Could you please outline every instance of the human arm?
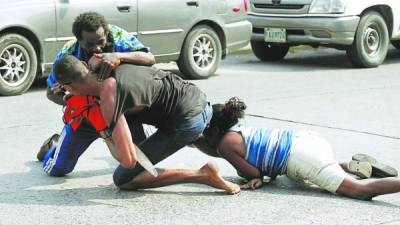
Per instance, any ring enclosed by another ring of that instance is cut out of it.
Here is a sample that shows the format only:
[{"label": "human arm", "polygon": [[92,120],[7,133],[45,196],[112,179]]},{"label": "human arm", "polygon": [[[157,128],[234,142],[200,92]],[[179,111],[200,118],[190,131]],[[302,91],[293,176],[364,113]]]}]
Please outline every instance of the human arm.
[{"label": "human arm", "polygon": [[138,65],[151,66],[154,64],[155,64],[155,59],[152,53],[150,52],[135,51],[133,52],[117,52],[115,53],[120,61],[126,63],[130,63]]},{"label": "human arm", "polygon": [[[204,136],[201,136],[194,144],[194,146],[204,153],[211,156],[216,157],[222,157],[229,161],[236,169],[239,176],[247,178],[248,182],[242,185],[241,184],[241,189],[256,189],[261,187],[263,183],[262,177],[260,177],[259,171],[253,166],[246,161],[245,161],[243,157],[240,153],[240,149],[234,149],[236,148],[240,148],[240,145],[236,145],[232,143],[221,143],[225,149],[220,149],[219,151],[221,155],[219,155],[215,147],[214,147],[209,144]],[[232,147],[227,147],[231,144]],[[249,178],[254,176],[256,178]]]},{"label": "human arm", "polygon": [[105,139],[107,145],[112,155],[116,160],[120,162],[121,166],[125,168],[134,168],[137,162],[137,157],[135,149],[136,147],[132,140],[130,131],[125,118],[122,114],[113,130],[111,135],[111,139]]},{"label": "human arm", "polygon": [[[52,70],[49,75],[47,81],[46,97],[51,101],[59,105],[65,105],[65,100],[64,96],[66,95],[65,90],[62,89],[60,84],[55,80],[55,75],[53,71],[54,70]],[[57,59],[56,59],[54,63],[55,63]]]},{"label": "human arm", "polygon": [[218,145],[218,150],[219,154],[229,162],[230,162],[232,166],[236,169],[239,175],[245,178],[250,181],[250,180],[258,178],[262,179],[262,175],[258,169],[245,160],[245,156],[244,145],[242,136],[236,132],[227,132],[222,139]]},{"label": "human arm", "polygon": [[[59,105],[65,105],[65,98],[66,92],[61,87],[61,86],[56,80],[54,72],[52,68],[47,78],[47,84],[46,97],[51,101]],[[63,47],[57,54],[53,63],[53,66],[59,60],[64,57],[73,53],[77,47],[77,43],[75,40],[71,40],[66,43]]]},{"label": "human arm", "polygon": [[113,69],[121,63],[129,63],[139,65],[150,66],[154,64],[155,62],[154,56],[149,52],[133,51],[135,52],[121,52],[107,53],[95,54],[95,56],[101,59],[103,65],[101,66],[105,66],[107,65]]},{"label": "human arm", "polygon": [[120,52],[108,53],[94,54],[94,56],[101,60],[99,65],[99,69],[98,73],[103,77],[107,77],[111,72],[111,71],[117,67],[122,63],[130,63],[140,65],[150,66],[154,64],[155,62],[154,56],[149,52],[133,51],[135,52]]},{"label": "human arm", "polygon": [[[135,167],[137,160],[136,150],[135,152],[136,147],[132,140],[131,132],[130,131],[124,115],[121,115],[118,120],[111,134],[111,138],[107,138],[106,141],[111,153],[116,160],[120,162],[121,166],[125,168],[131,168]],[[100,93],[100,108],[103,115],[105,121],[107,125],[110,125],[114,114],[116,101],[116,82],[114,78],[108,78],[102,82]]]},{"label": "human arm", "polygon": [[117,26],[113,25],[109,25],[109,31],[113,41],[113,53],[107,53],[97,54],[98,57],[102,58],[102,62],[101,67],[105,67],[102,69],[105,70],[105,74],[110,73],[111,69],[115,69],[119,64],[121,62],[131,63],[134,64],[148,66],[155,64],[155,59],[153,55],[149,50],[149,48],[145,47],[135,36],[129,33],[125,30]]}]

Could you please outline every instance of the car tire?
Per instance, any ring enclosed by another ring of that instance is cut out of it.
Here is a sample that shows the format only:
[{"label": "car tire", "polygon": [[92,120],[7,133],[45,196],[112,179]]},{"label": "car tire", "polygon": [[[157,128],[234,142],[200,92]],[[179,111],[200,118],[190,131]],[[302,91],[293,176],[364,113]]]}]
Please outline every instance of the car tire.
[{"label": "car tire", "polygon": [[222,55],[222,49],[221,42],[217,34],[211,27],[203,25],[199,25],[192,29],[187,36],[182,47],[181,53],[179,58],[177,64],[181,72],[187,77],[193,79],[204,79],[208,78],[214,74],[218,67],[221,61]]},{"label": "car tire", "polygon": [[285,57],[289,50],[289,46],[287,44],[283,44],[267,43],[263,41],[251,41],[251,47],[255,56],[262,61],[277,61],[282,59]]},{"label": "car tire", "polygon": [[347,50],[347,55],[352,64],[357,67],[364,68],[378,67],[384,60],[386,56],[388,51],[389,39],[389,35],[387,27],[385,21],[379,13],[371,11],[361,17],[359,25],[357,29],[355,37],[353,43]]},{"label": "car tire", "polygon": [[0,37],[0,95],[4,95],[8,96],[21,94],[27,91],[32,84],[36,76],[37,68],[37,56],[34,48],[30,42],[24,37],[18,34],[5,34]]},{"label": "car tire", "polygon": [[400,40],[392,40],[391,44],[392,42],[392,44],[395,48],[400,50]]}]

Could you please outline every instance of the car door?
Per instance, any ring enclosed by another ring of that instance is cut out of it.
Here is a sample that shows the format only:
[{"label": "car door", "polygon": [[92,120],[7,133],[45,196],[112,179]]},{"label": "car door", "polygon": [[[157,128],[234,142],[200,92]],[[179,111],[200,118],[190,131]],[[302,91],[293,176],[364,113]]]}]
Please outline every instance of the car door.
[{"label": "car door", "polygon": [[195,0],[138,0],[139,5],[138,12],[138,37],[145,45],[150,47],[153,54],[159,57],[177,56],[179,53],[187,31],[190,29],[197,19],[202,9],[198,5],[207,1]]},{"label": "car door", "polygon": [[132,33],[136,34],[137,30],[137,0],[57,0],[56,6],[57,40],[58,49],[61,49],[63,44],[67,41],[74,38],[72,32],[72,24],[75,18],[80,14],[84,12],[91,11],[97,12],[105,16],[107,22],[110,24],[116,25]]}]

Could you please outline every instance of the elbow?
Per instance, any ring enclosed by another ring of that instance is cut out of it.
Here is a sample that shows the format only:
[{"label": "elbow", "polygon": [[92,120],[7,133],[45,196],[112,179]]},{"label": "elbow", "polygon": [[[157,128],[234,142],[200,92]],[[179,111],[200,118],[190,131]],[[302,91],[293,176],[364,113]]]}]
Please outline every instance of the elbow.
[{"label": "elbow", "polygon": [[144,56],[146,56],[142,58],[145,60],[143,60],[144,62],[143,63],[147,66],[151,66],[155,64],[156,62],[154,55],[150,52],[146,52],[148,53],[144,53]]},{"label": "elbow", "polygon": [[127,58],[121,58],[126,60],[126,62],[144,66],[151,66],[155,64],[156,63],[155,58],[153,54],[149,52],[132,52],[131,55],[131,57]]},{"label": "elbow", "polygon": [[59,105],[63,105],[64,103],[63,96],[62,94],[58,94],[58,95],[53,93],[53,91],[49,88],[47,88],[46,96],[48,100],[49,100]]},{"label": "elbow", "polygon": [[125,158],[121,158],[117,160],[119,161],[121,166],[125,168],[134,168],[136,165],[137,161],[131,157],[123,157]]},{"label": "elbow", "polygon": [[155,58],[152,54],[151,54],[148,59],[147,61],[147,65],[150,66],[154,65],[156,63]]}]

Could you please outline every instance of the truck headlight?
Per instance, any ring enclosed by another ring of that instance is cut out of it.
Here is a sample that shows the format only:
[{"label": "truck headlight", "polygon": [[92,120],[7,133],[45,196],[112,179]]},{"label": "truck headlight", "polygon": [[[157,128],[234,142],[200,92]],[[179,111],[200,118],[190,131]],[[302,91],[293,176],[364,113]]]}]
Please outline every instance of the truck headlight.
[{"label": "truck headlight", "polygon": [[348,2],[348,0],[315,0],[311,3],[309,11],[310,14],[331,13],[344,13]]}]

